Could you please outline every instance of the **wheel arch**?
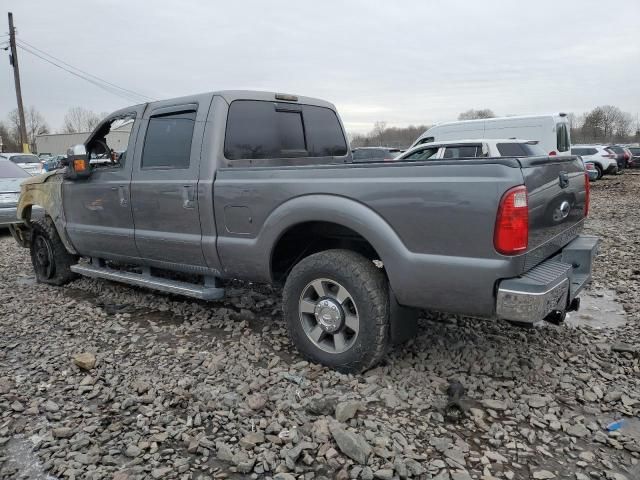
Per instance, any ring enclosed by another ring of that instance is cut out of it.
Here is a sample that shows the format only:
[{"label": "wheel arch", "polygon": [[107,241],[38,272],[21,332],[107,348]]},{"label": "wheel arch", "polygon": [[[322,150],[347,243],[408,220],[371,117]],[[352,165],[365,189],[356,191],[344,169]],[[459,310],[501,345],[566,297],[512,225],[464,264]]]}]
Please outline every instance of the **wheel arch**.
[{"label": "wheel arch", "polygon": [[[267,260],[269,281],[282,280],[277,276],[283,272],[277,265],[278,256],[289,240],[303,229],[310,227],[313,238],[333,239],[325,246],[328,248],[344,248],[356,251],[371,259],[379,259],[384,265],[389,281],[392,286],[394,277],[399,274],[397,260],[407,249],[397,234],[384,218],[364,204],[344,197],[331,195],[309,195],[289,200],[274,210],[265,223],[262,232],[273,232],[267,240],[269,247]],[[312,248],[288,267],[290,268],[303,258],[320,250]]]}]

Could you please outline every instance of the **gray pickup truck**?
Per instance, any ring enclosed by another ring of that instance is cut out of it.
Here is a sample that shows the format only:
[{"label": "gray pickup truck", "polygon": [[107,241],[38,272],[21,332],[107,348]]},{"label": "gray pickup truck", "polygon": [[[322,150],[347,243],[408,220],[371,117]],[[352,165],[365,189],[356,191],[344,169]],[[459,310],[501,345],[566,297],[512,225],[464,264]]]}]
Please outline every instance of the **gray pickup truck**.
[{"label": "gray pickup truck", "polygon": [[[60,286],[81,274],[209,300],[221,299],[226,278],[283,284],[283,310],[292,341],[305,357],[343,371],[361,371],[381,360],[390,344],[413,334],[418,308],[532,324],[545,318],[559,320],[566,311],[578,308],[578,293],[590,279],[597,238],[579,235],[588,210],[589,186],[582,163],[575,157],[486,158],[384,163],[353,163],[343,127],[333,105],[317,99],[264,92],[222,91],[133,106],[113,113],[100,124],[85,143],[70,150],[66,169],[32,178],[23,184],[17,216],[24,221],[12,229],[15,239],[29,249],[38,281]],[[48,212],[44,220],[30,220],[31,206],[40,205]],[[128,142],[122,143],[122,132],[129,132]]]}]

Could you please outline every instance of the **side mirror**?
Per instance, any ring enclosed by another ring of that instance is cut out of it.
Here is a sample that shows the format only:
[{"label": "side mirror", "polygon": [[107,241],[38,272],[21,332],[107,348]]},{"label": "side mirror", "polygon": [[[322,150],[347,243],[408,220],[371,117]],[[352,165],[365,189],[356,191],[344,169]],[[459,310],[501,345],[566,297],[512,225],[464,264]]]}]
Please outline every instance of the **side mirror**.
[{"label": "side mirror", "polygon": [[65,178],[70,180],[85,179],[91,175],[91,171],[90,162],[88,158],[86,149],[83,144],[78,144],[68,149],[67,153]]}]

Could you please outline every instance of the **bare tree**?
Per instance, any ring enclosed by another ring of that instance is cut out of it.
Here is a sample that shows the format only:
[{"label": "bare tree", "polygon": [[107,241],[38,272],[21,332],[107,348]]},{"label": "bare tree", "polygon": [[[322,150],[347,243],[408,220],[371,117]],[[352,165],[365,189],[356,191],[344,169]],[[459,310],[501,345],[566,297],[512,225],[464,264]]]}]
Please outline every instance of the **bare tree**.
[{"label": "bare tree", "polygon": [[494,118],[495,116],[494,112],[490,109],[486,108],[487,109],[477,109],[479,110],[471,109],[466,111],[459,114],[458,120],[468,120],[490,118]]},{"label": "bare tree", "polygon": [[82,107],[74,107],[69,109],[64,118],[63,133],[69,133],[88,132],[92,131],[99,122],[104,118],[104,114],[99,115],[92,111],[85,109]]},{"label": "bare tree", "polygon": [[0,131],[1,147],[0,151],[9,152],[20,152],[22,149],[18,142],[16,142],[15,136],[12,134],[11,129],[4,124],[5,123],[0,122]]},{"label": "bare tree", "polygon": [[429,127],[424,125],[403,127],[386,127],[386,122],[379,121],[374,124],[374,128],[367,134],[349,134],[350,142],[352,147],[382,146],[398,148],[406,148],[412,144],[418,136],[425,132]]},{"label": "bare tree", "polygon": [[[35,148],[35,140],[36,136],[48,133],[50,131],[46,121],[40,112],[33,106],[25,111],[25,118],[28,142],[32,150]],[[18,110],[15,109],[9,113],[10,133],[13,141],[19,145],[20,144],[19,135],[19,127],[20,123],[19,119]]]}]

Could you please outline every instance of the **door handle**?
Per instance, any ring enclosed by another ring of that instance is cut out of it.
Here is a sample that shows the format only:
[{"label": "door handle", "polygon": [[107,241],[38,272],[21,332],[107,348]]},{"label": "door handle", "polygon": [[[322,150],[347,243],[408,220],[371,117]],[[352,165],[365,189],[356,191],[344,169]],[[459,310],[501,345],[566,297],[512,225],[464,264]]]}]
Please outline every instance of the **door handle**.
[{"label": "door handle", "polygon": [[[128,207],[128,194],[126,186],[122,185],[121,184],[118,188],[119,198],[119,202],[121,207]],[[115,190],[115,187],[111,188]]]},{"label": "door handle", "polygon": [[192,185],[183,185],[183,209],[191,209],[195,208],[195,193],[194,189]]}]

